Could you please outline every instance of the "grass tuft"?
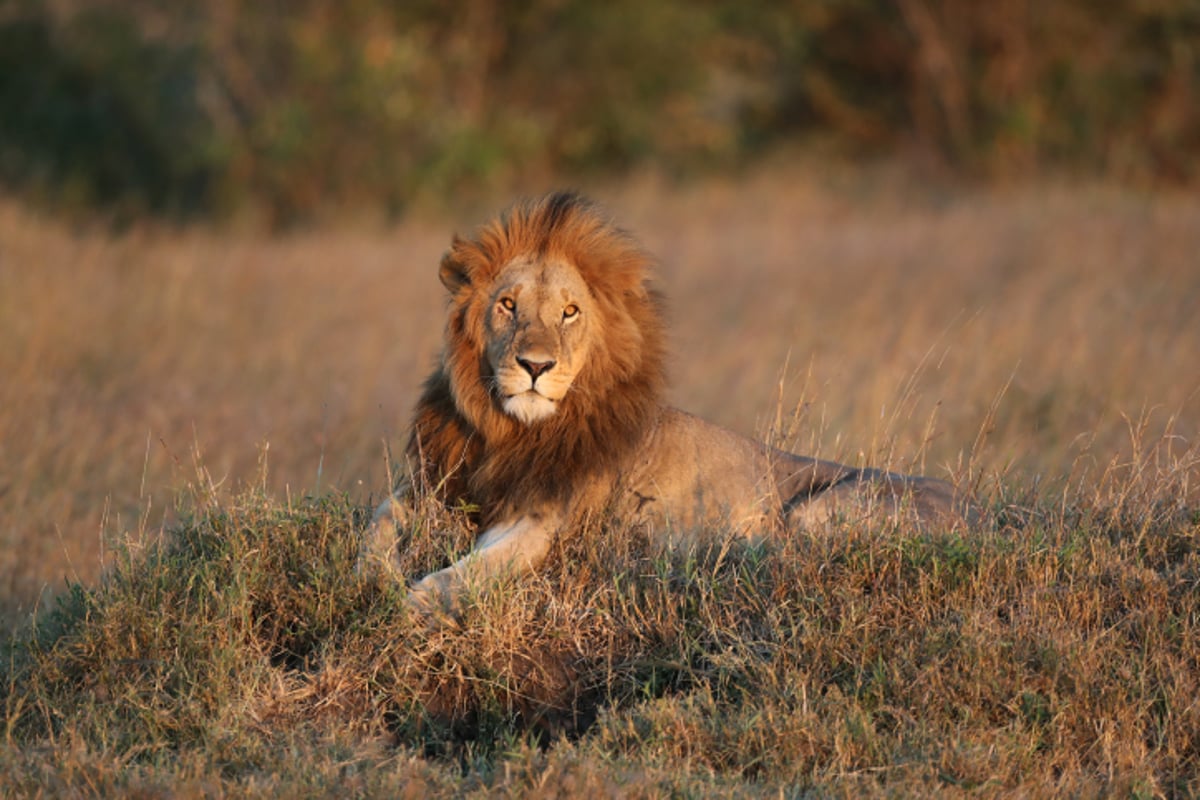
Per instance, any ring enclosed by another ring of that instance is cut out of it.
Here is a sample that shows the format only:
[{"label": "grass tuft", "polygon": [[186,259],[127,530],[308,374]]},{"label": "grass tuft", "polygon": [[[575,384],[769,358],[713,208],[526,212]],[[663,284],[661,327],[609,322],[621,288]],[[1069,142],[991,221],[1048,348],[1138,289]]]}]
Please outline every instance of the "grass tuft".
[{"label": "grass tuft", "polygon": [[[126,548],[99,587],[74,586],[9,645],[3,679],[6,788],[22,792],[49,780],[61,789],[277,792],[289,787],[350,787],[369,795],[418,786],[433,793],[553,791],[760,793],[948,792],[1190,794],[1200,789],[1200,630],[1200,527],[1195,510],[1172,505],[1170,483],[1160,491],[1046,505],[1021,516],[998,513],[979,531],[930,532],[843,527],[784,540],[751,543],[728,537],[677,551],[658,551],[636,530],[617,530],[600,520],[558,547],[537,577],[480,588],[457,627],[414,627],[403,606],[403,587],[355,577],[353,559],[368,513],[343,494],[303,498],[283,506],[252,490],[223,505],[203,504],[153,547]],[[444,564],[471,544],[464,516],[421,504],[425,515],[402,545],[414,574]]]}]

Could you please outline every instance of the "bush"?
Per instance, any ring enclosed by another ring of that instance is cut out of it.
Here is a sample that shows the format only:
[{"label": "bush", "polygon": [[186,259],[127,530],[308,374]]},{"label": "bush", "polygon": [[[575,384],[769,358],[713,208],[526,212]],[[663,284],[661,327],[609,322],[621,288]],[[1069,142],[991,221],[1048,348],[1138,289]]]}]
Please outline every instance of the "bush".
[{"label": "bush", "polygon": [[1099,15],[1083,0],[1041,6],[941,0],[848,0],[817,4],[746,4],[729,0],[591,3],[584,0],[483,0],[457,4],[314,1],[231,6],[189,2],[151,7],[135,1],[81,3],[75,11],[54,11],[41,0],[26,0],[0,18],[0,180],[69,207],[115,208],[121,212],[227,213],[248,205],[264,208],[276,222],[299,221],[331,208],[377,205],[399,214],[408,205],[512,186],[528,176],[622,170],[651,160],[674,171],[731,166],[778,142],[817,134],[851,153],[918,150],[968,173],[989,174],[1061,166],[1183,181],[1194,180],[1199,146],[1200,11],[1194,3],[1119,0]]},{"label": "bush", "polygon": [[227,165],[218,148],[211,121],[197,100],[197,84],[202,66],[197,48],[150,41],[143,37],[131,17],[90,10],[60,27],[41,14],[21,15],[0,24],[0,179],[71,209],[102,207],[127,215],[149,212],[185,213],[210,209]]}]

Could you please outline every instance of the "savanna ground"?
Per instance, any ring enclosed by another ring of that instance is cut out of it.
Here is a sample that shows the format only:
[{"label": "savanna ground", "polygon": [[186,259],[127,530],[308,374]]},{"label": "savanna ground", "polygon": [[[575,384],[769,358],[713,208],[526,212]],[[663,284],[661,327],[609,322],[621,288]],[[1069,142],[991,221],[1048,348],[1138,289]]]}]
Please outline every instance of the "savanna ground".
[{"label": "savanna ground", "polygon": [[[478,597],[457,629],[413,629],[402,608],[403,588],[361,581],[351,573],[356,536],[388,482],[388,450],[401,448],[407,412],[438,348],[443,302],[435,265],[450,236],[489,213],[284,235],[139,228],[120,234],[62,227],[6,202],[0,210],[0,588],[6,630],[0,784],[6,794],[560,796],[947,794],[1192,796],[1200,792],[1200,207],[1194,196],[1054,181],[981,190],[925,183],[900,169],[848,172],[790,167],[672,187],[650,178],[594,192],[657,254],[673,317],[672,401],[686,409],[806,453],[925,472],[972,488],[986,512],[976,531],[920,531],[845,526],[754,547],[715,535],[712,547],[666,555],[601,521],[560,546],[539,578],[503,584]],[[413,574],[442,564],[471,540],[453,514],[427,505],[406,551]]]}]

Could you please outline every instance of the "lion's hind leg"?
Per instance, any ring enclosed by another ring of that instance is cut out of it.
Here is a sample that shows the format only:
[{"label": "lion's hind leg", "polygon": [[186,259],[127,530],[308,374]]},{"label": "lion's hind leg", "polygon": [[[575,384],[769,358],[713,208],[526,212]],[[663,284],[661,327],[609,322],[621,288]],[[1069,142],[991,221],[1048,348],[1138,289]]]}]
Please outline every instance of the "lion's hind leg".
[{"label": "lion's hind leg", "polygon": [[785,507],[785,523],[789,529],[814,529],[835,523],[868,524],[874,523],[949,526],[970,521],[960,509],[952,486],[940,480],[913,477],[873,470],[863,470],[850,477],[812,495],[795,499]]},{"label": "lion's hind leg", "polygon": [[870,492],[865,491],[863,482],[859,480],[847,480],[815,493],[794,498],[785,505],[785,525],[788,530],[814,530],[839,522],[853,522],[868,520],[873,514]]}]

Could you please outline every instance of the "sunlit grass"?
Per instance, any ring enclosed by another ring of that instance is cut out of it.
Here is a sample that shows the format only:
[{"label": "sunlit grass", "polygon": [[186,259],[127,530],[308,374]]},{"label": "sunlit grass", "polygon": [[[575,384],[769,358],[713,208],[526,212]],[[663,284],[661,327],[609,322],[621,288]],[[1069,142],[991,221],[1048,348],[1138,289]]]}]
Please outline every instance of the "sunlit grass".
[{"label": "sunlit grass", "polygon": [[[1197,626],[1200,388],[1194,344],[1200,340],[1200,206],[1192,199],[1094,187],[1042,185],[993,191],[920,191],[884,175],[840,180],[795,170],[678,190],[647,182],[597,192],[660,258],[671,310],[673,403],[802,452],[921,471],[972,487],[987,512],[979,531],[917,536],[908,531],[842,529],[753,546],[715,535],[713,547],[670,555],[654,552],[635,533],[597,527],[561,544],[542,575],[480,593],[459,629],[413,630],[402,609],[402,588],[359,581],[349,570],[366,510],[387,484],[387,449],[400,447],[408,411],[440,341],[442,300],[434,266],[452,231],[479,219],[266,238],[249,232],[72,231],[0,205],[0,596],[14,640],[5,657],[3,784],[6,792],[309,793],[610,793],[959,792],[1185,795],[1200,791]],[[442,565],[471,542],[462,521],[426,507],[427,525],[404,554],[412,575]]]},{"label": "sunlit grass", "polygon": [[[352,568],[367,510],[337,494],[282,503],[253,490],[219,503],[203,497],[164,538],[119,552],[98,587],[74,586],[9,648],[3,686],[10,790],[29,791],[50,775],[63,786],[185,786],[198,779],[221,791],[343,785],[386,795],[415,780],[432,791],[577,791],[621,787],[621,791],[863,792],[976,789],[1015,793],[1187,794],[1200,788],[1200,717],[1195,704],[1200,654],[1200,513],[1183,505],[1169,480],[1053,506],[1013,509],[995,501],[979,530],[945,532],[842,526],[780,541],[749,543],[714,532],[713,543],[670,553],[651,548],[639,532],[595,525],[560,543],[538,576],[480,587],[459,625],[430,627],[407,616],[401,585],[356,578]],[[403,543],[414,576],[445,563],[471,545],[462,518],[424,506],[441,538],[418,535]],[[1164,465],[1128,464],[1129,474],[1180,474],[1196,467],[1198,453]]]}]

